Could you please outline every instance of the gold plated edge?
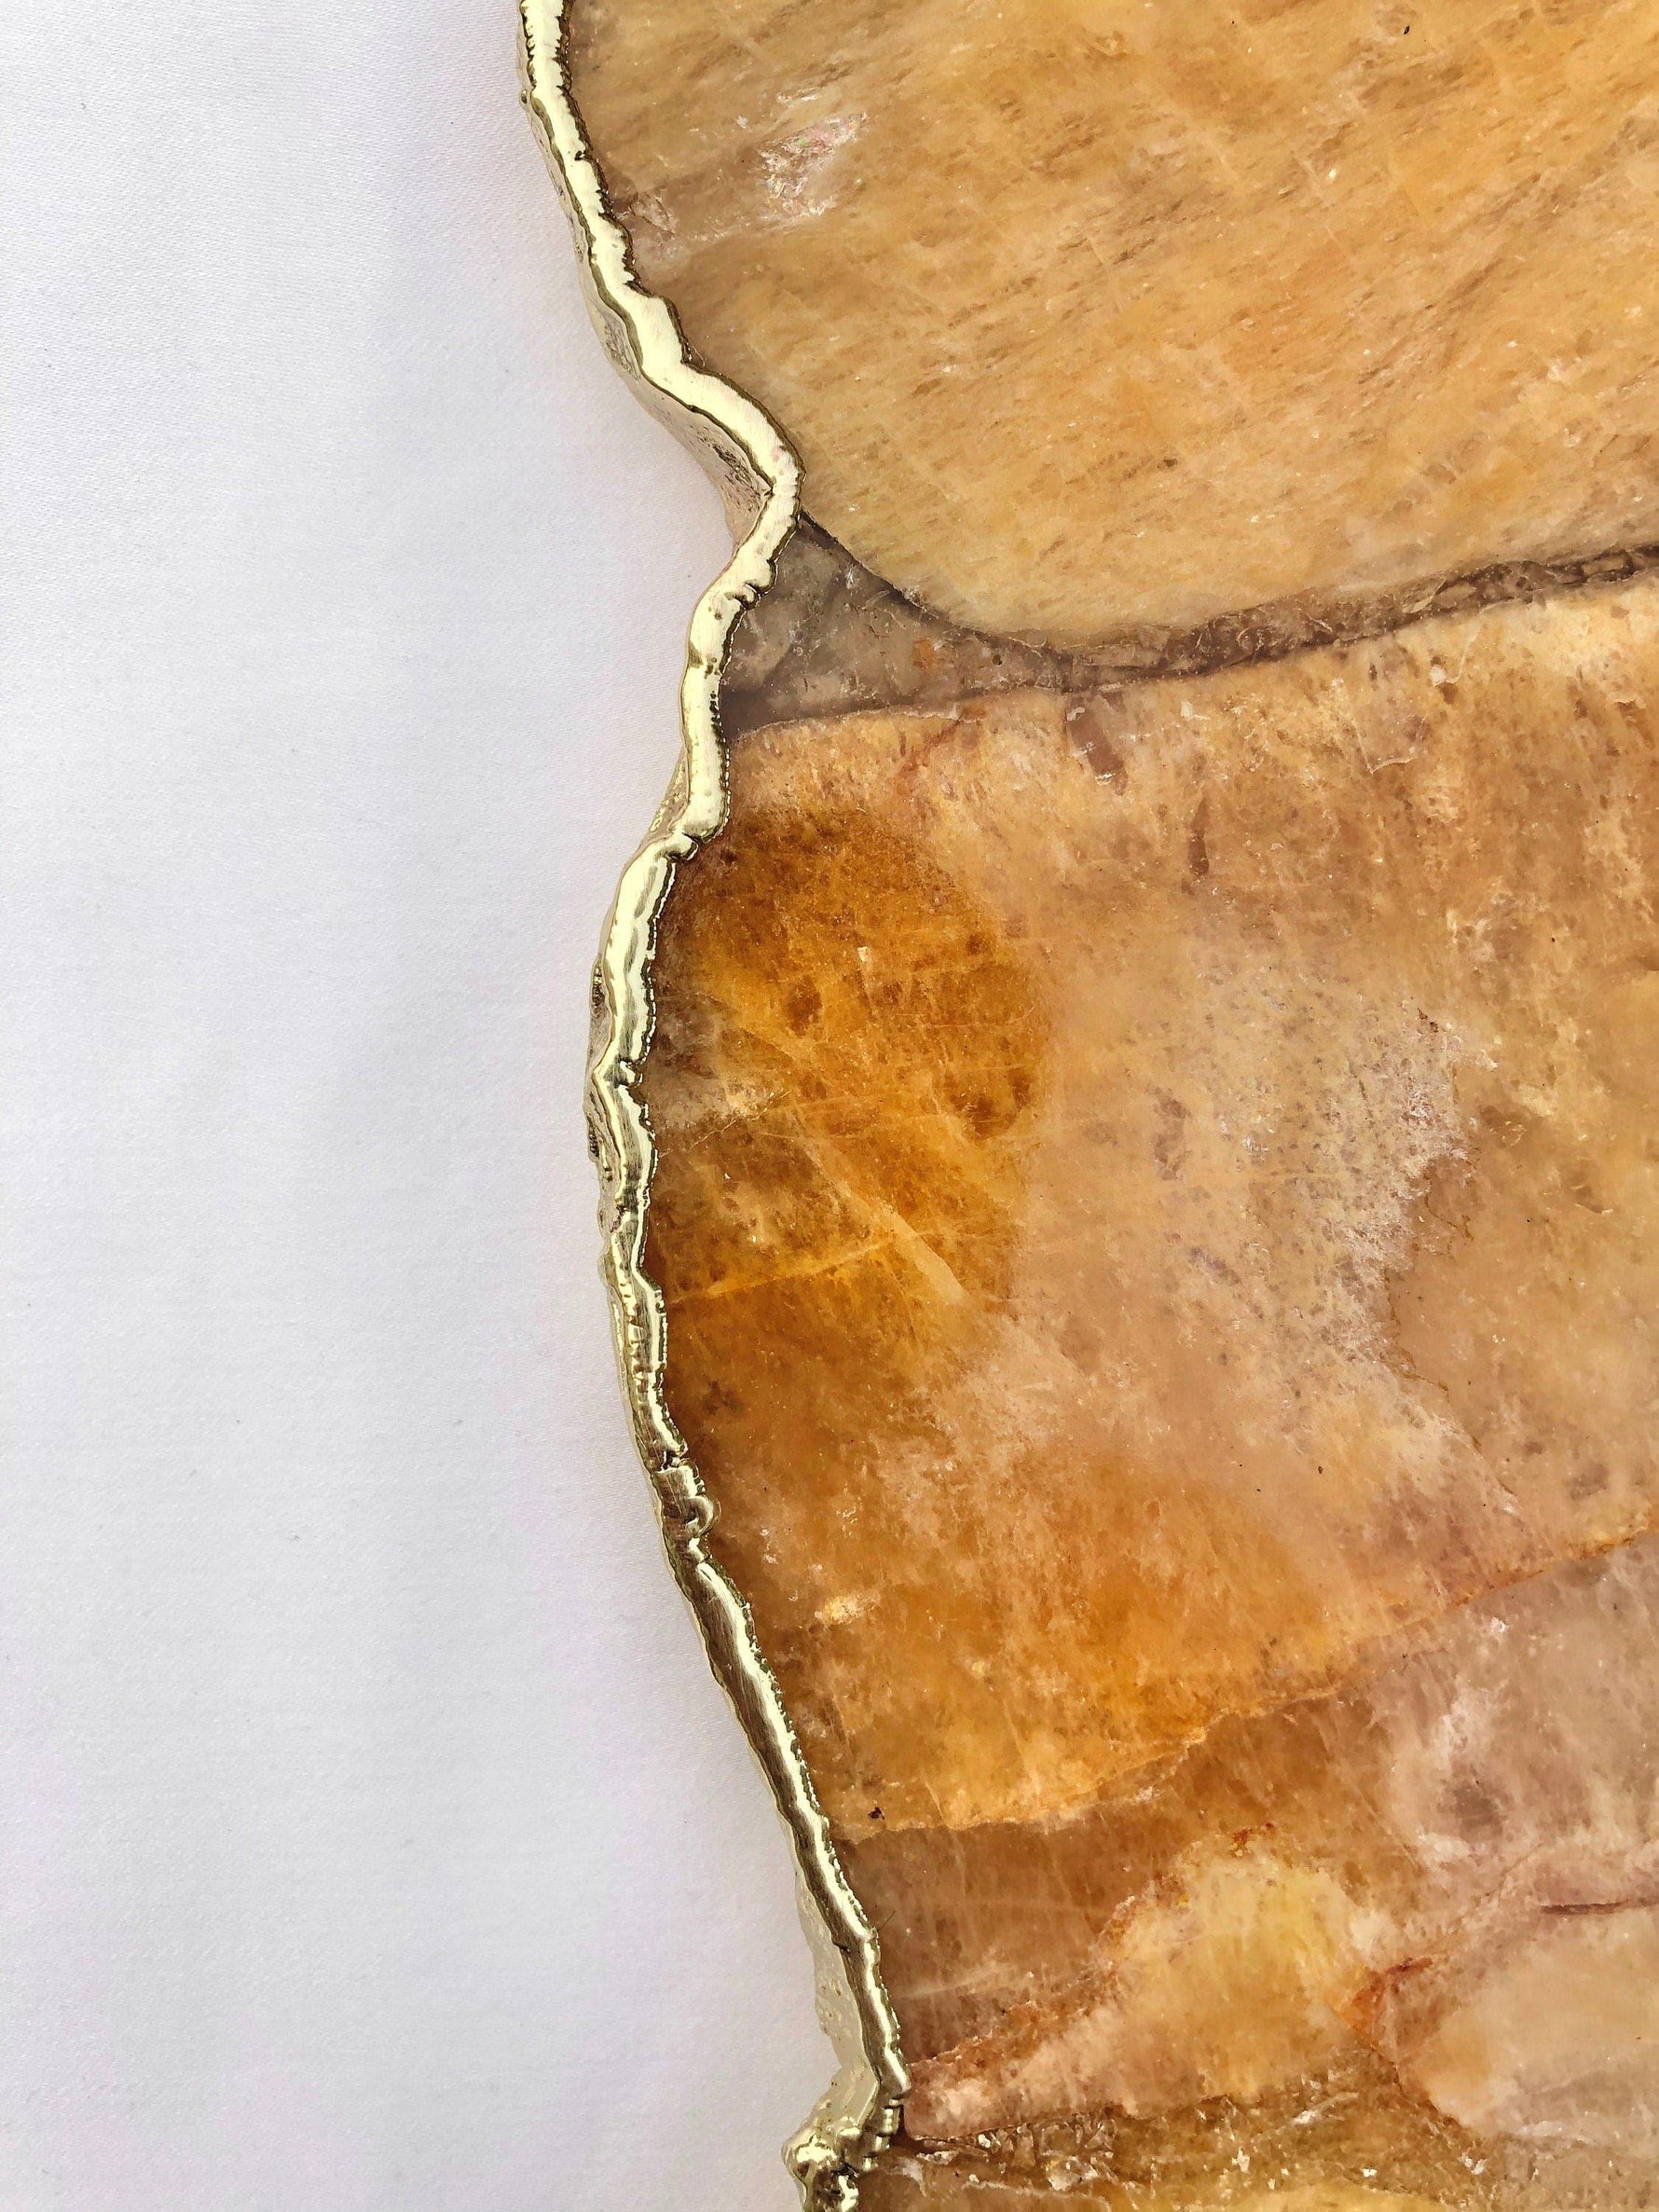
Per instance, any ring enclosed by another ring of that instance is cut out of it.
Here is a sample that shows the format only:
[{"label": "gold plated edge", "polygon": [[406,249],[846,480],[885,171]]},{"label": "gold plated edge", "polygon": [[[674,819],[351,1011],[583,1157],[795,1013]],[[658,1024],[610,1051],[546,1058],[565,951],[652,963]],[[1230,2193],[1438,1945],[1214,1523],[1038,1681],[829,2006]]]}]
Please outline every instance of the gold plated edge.
[{"label": "gold plated edge", "polygon": [[671,308],[638,284],[570,91],[567,43],[569,0],[518,0],[525,103],[575,232],[587,295],[603,342],[643,401],[705,459],[721,489],[737,541],[732,560],[692,613],[680,697],[683,747],[668,791],[616,893],[594,978],[594,1038],[586,1085],[590,1140],[601,1180],[602,1271],[610,1294],[613,1334],[638,1449],[652,1483],[671,1566],[697,1618],[714,1672],[731,1697],[794,1842],[807,1928],[819,1961],[820,2011],[842,2061],[835,2081],[786,2154],[810,2212],[854,2212],[860,2175],[896,2131],[908,2081],[873,1930],[844,1875],[775,1682],[759,1649],[747,1604],[704,1544],[715,1512],[667,1408],[664,1391],[665,1322],[662,1298],[643,1262],[655,1149],[638,1083],[655,1022],[651,976],[658,919],[679,864],[723,826],[728,792],[717,694],[734,626],[743,611],[772,583],[775,560],[799,520],[800,468],[790,447],[761,409],[734,388],[692,364]]}]

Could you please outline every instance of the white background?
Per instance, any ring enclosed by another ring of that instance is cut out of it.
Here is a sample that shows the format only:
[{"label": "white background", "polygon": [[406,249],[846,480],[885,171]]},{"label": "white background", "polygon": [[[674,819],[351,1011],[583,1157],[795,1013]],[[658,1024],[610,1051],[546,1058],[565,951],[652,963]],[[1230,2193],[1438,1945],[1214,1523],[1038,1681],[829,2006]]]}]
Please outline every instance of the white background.
[{"label": "white background", "polygon": [[828,2078],[780,1832],[663,1565],[610,1362],[579,1107],[587,970],[614,880],[669,774],[684,621],[726,545],[713,491],[614,378],[585,322],[564,225],[516,100],[512,0],[131,0],[112,10],[11,0],[0,11],[0,519],[3,794],[4,1480],[0,1557],[0,2206],[7,2212],[779,2212],[792,2200],[777,2148]]}]

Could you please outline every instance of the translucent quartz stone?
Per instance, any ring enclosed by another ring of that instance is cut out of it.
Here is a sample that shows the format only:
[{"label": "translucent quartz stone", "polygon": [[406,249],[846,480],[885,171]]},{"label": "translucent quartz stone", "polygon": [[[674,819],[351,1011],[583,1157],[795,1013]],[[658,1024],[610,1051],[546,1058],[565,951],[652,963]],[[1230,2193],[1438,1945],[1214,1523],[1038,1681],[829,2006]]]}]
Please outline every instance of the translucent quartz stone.
[{"label": "translucent quartz stone", "polygon": [[733,744],[729,824],[685,869],[663,921],[646,1094],[661,1150],[647,1257],[668,1301],[668,1399],[720,1512],[711,1542],[748,1600],[853,1880],[875,1922],[912,2073],[911,2164],[869,2203],[952,2202],[962,2172],[913,2153],[1076,2115],[1114,2115],[1151,2188],[1170,2163],[1200,2189],[1207,2142],[1302,2187],[1343,2178],[1419,2197],[1507,2144],[1532,2164],[1589,2157],[1620,2202],[1659,2152],[1659,1567],[1652,1425],[1659,1379],[1658,582],[1416,624],[1386,639],[1099,694],[1036,691],[764,726]]},{"label": "translucent quartz stone", "polygon": [[666,1302],[666,1399],[719,1512],[707,1542],[743,1596],[879,1954],[912,2080],[899,2136],[857,2185],[863,2212],[1017,2212],[1064,2197],[1125,2212],[1631,2212],[1659,2203],[1659,0],[569,0],[573,93],[640,280],[669,301],[698,361],[763,403],[803,460],[805,515],[734,638],[720,693],[731,815],[678,873],[660,915],[641,1090],[658,1147],[645,1257]]}]

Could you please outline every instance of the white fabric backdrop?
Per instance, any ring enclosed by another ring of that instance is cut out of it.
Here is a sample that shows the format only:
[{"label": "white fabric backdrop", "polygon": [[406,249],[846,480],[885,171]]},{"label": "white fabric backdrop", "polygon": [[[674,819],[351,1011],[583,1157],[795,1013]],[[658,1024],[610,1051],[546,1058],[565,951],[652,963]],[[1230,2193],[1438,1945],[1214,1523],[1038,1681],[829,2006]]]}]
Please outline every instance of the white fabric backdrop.
[{"label": "white fabric backdrop", "polygon": [[827,2078],[780,1832],[660,1559],[610,1363],[579,1108],[587,969],[614,879],[668,776],[684,619],[726,546],[713,490],[614,378],[585,323],[564,226],[516,102],[512,0],[133,0],[112,13],[13,0],[0,14],[0,157],[7,244],[0,284],[0,728],[4,749],[4,1541],[0,1545],[0,2205],[22,2212],[780,2212],[791,2200],[777,2148]]}]

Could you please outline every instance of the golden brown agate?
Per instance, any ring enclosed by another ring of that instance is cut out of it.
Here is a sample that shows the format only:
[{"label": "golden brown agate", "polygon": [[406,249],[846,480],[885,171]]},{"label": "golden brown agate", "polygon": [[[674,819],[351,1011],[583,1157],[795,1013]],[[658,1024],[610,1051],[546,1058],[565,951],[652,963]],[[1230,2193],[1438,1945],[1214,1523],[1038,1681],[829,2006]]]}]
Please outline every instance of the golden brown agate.
[{"label": "golden brown agate", "polygon": [[[665,148],[654,192],[611,163],[641,268],[678,297],[709,362],[743,374],[805,438],[823,508],[871,570],[805,528],[737,637],[721,701],[725,732],[761,729],[777,772],[734,817],[741,949],[693,906],[666,975],[692,1012],[653,1100],[692,1235],[675,1292],[677,1369],[727,1512],[715,1544],[752,1585],[905,2019],[909,2130],[868,2183],[871,2209],[1053,2201],[1364,2212],[1457,2205],[1637,2206],[1652,2197],[1659,1930],[1650,1713],[1657,1552],[1645,1528],[1647,982],[1648,633],[1608,596],[1488,625],[1473,608],[1639,569],[1652,499],[1644,240],[1654,28],[1651,7],[1139,9],[1118,6],[576,4],[590,112]],[[652,1147],[635,1090],[651,1024],[651,939],[669,870],[719,819],[714,686],[735,615],[798,513],[793,459],[741,398],[685,363],[674,321],[636,291],[563,89],[560,0],[525,9],[530,103],[568,194],[610,344],[704,441],[762,520],[693,622],[682,772],[621,893],[600,970],[593,1106],[624,1371],[680,1575],[794,1830],[806,1883],[846,1965],[865,2047],[794,2160],[811,2203],[843,2211],[904,2086],[868,1927],[844,1887],[740,1601],[703,1549],[706,1501],[661,1404],[661,1309],[638,1265]],[[1382,645],[1213,682],[1216,670],[1456,611],[1457,670]],[[908,700],[932,716],[880,714],[808,735],[850,760],[809,790],[780,720]],[[1127,804],[1091,817],[1047,758],[1063,737]],[[1322,757],[1337,730],[1399,790],[1380,800]],[[802,1574],[816,1504],[835,1507],[833,1574]],[[1498,746],[1497,823],[1484,824],[1473,716]],[[975,693],[1009,781],[958,746]],[[871,1589],[866,1539],[884,1510],[897,1592]],[[863,1614],[881,1625],[886,1682],[840,1632]],[[957,1652],[974,1686],[953,1726],[941,1680]],[[1119,1188],[1075,1206],[1064,1157]]]},{"label": "golden brown agate", "polygon": [[[856,714],[758,730],[733,749],[729,826],[685,871],[662,927],[647,1096],[661,1151],[648,1257],[667,1298],[669,1400],[720,1511],[711,1542],[747,1595],[854,1881],[877,1924],[916,2080],[908,2122],[922,2141],[1025,2129],[1058,2112],[1114,2112],[1135,2123],[1155,2205],[1160,2144],[1212,2139],[1192,2115],[1221,2099],[1248,2147],[1298,2084],[1366,2080],[1324,2164],[1296,2182],[1461,2203],[1427,2172],[1486,2140],[1648,2163],[1658,2150],[1619,2118],[1645,2095],[1643,2022],[1608,2013],[1607,1991],[1638,1989],[1658,1917],[1651,1588],[1656,1177],[1651,1126],[1659,1074],[1659,927],[1653,919],[1659,588],[1640,583],[1422,624],[1370,644],[1106,693],[1014,692],[950,708]],[[948,2202],[951,2168],[916,2156],[885,2182],[893,2206]],[[1483,1765],[1457,1716],[1482,1699],[1499,1747]],[[1581,2068],[1625,2036],[1625,2075],[1587,2085]],[[1369,2179],[1355,2148],[1368,2127],[1395,2147]]]},{"label": "golden brown agate", "polygon": [[808,509],[870,570],[963,623],[1075,645],[1137,623],[1185,625],[1285,598],[1324,603],[1506,559],[1552,559],[1659,540],[1659,382],[1652,366],[1659,296],[1652,223],[1659,155],[1659,10],[1651,0],[1297,0],[1146,6],[1146,0],[577,0],[572,51],[576,94],[644,282],[671,300],[701,356],[767,406],[803,455]]}]

